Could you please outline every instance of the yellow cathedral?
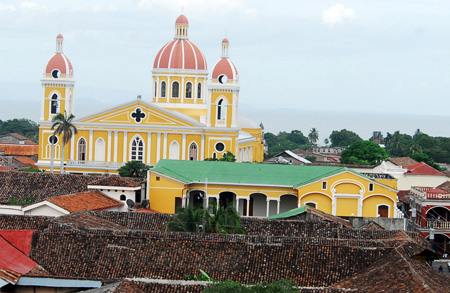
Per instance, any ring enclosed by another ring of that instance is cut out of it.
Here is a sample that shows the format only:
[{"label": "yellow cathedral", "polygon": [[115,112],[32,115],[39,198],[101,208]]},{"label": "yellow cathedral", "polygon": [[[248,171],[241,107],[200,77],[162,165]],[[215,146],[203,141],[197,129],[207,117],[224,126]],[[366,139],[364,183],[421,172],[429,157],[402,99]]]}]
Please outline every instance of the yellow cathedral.
[{"label": "yellow cathedral", "polygon": [[[237,162],[262,162],[264,150],[263,133],[262,126],[257,126],[239,118],[239,93],[240,87],[238,71],[229,57],[229,42],[226,38],[222,42],[222,55],[210,75],[205,57],[200,49],[188,38],[189,22],[183,14],[176,19],[174,39],[163,46],[155,57],[152,73],[152,101],[145,101],[140,97],[102,111],[83,117],[77,117],[72,121],[78,132],[64,148],[64,171],[68,173],[117,173],[117,169],[128,161],[137,160],[152,166],[162,159],[187,160],[199,161],[209,158],[222,158],[227,151],[235,154]],[[52,153],[54,170],[58,173],[61,161],[62,137],[58,137],[53,149],[50,139],[54,133],[51,129],[53,117],[59,113],[74,114],[74,71],[71,63],[63,52],[63,37],[60,33],[56,39],[56,53],[47,64],[42,81],[42,95],[39,134],[39,159],[37,165],[40,169],[50,170]]]}]

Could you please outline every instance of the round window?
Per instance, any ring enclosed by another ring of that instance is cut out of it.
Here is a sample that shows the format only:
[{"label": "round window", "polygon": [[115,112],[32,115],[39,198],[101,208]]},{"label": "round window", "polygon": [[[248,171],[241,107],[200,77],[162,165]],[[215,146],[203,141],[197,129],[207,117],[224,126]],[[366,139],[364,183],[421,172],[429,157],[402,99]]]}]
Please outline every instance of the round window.
[{"label": "round window", "polygon": [[224,74],[223,74],[219,76],[218,79],[219,83],[224,84],[226,84],[228,79],[226,75]]},{"label": "round window", "polygon": [[52,74],[53,78],[59,78],[61,74],[61,73],[58,69],[54,69],[51,74]]},{"label": "round window", "polygon": [[49,136],[48,140],[50,144],[57,144],[58,142],[58,137],[54,135],[50,135],[52,136]]},{"label": "round window", "polygon": [[225,145],[221,142],[220,142],[215,145],[215,149],[219,152],[220,152],[224,151],[225,147]]}]

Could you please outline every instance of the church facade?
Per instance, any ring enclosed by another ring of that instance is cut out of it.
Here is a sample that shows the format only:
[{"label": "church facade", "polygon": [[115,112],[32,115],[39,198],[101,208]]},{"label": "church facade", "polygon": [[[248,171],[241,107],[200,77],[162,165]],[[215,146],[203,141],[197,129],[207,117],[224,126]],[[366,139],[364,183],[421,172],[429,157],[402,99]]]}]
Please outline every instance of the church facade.
[{"label": "church facade", "polygon": [[51,130],[53,117],[59,113],[74,114],[74,88],[75,82],[72,64],[63,52],[63,35],[58,35],[56,41],[56,52],[47,65],[42,82],[42,93],[39,138],[39,159],[37,166],[42,169],[50,170],[52,153],[54,170],[58,173],[61,157],[61,152],[64,148],[65,173],[117,173],[117,169],[128,161],[137,160],[153,166],[161,159],[188,160],[198,161],[213,158],[221,159],[228,151],[234,154],[238,162],[262,162],[264,151],[263,126],[241,124],[239,120],[239,93],[240,87],[238,71],[228,55],[229,42],[226,38],[222,42],[222,56],[209,75],[205,57],[199,48],[188,38],[189,22],[183,14],[176,19],[174,39],[163,46],[156,56],[153,66],[152,75],[153,88],[152,101],[143,100],[139,96],[135,99],[88,116],[77,118],[72,122],[79,132],[62,149],[62,137],[56,137],[56,143],[52,145],[53,130]]}]

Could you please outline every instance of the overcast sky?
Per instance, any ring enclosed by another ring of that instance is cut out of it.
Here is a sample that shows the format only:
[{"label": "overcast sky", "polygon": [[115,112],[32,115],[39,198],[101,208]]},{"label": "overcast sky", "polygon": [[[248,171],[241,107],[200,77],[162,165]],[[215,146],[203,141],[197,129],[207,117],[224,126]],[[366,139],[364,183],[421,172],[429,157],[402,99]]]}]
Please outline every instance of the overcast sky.
[{"label": "overcast sky", "polygon": [[263,122],[267,131],[301,129],[306,135],[313,126],[319,130],[321,142],[332,130],[344,128],[355,131],[367,140],[373,130],[412,132],[418,128],[427,133],[437,136],[450,136],[450,65],[450,0],[390,0],[308,1],[304,0],[282,1],[205,0],[67,1],[15,1],[1,0],[0,5],[0,120],[23,117],[37,121],[39,117],[41,94],[40,80],[49,59],[54,53],[56,35],[61,32],[64,36],[64,52],[73,64],[76,82],[75,91],[75,115],[78,117],[134,99],[138,94],[150,101],[151,89],[151,72],[156,54],[161,47],[173,38],[175,18],[182,13],[190,20],[189,37],[205,54],[210,72],[220,57],[222,38],[227,37],[230,41],[230,55],[239,72],[241,85],[240,100],[240,113],[258,122]]}]

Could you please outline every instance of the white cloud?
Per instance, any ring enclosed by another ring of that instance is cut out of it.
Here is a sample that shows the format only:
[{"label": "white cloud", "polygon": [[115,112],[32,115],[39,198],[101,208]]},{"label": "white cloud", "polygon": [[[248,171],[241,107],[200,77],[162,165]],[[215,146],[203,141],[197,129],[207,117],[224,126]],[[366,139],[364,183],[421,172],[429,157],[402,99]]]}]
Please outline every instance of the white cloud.
[{"label": "white cloud", "polygon": [[13,5],[8,5],[0,4],[0,12],[9,11],[9,12],[16,11],[16,7]]},{"label": "white cloud", "polygon": [[22,2],[20,5],[20,9],[26,12],[31,11],[43,12],[47,13],[52,11],[55,9],[50,9],[49,7],[44,5],[40,5],[35,2]]},{"label": "white cloud", "polygon": [[79,5],[73,6],[72,5],[71,10],[76,13],[93,13],[110,12],[116,12],[120,9],[114,4],[107,5],[93,4],[94,5],[85,4],[83,5]]},{"label": "white cloud", "polygon": [[333,25],[338,23],[342,23],[344,19],[351,19],[355,18],[355,14],[354,10],[350,8],[346,8],[343,4],[337,4],[332,6],[323,12],[322,17],[323,24],[324,23],[329,25]]}]

